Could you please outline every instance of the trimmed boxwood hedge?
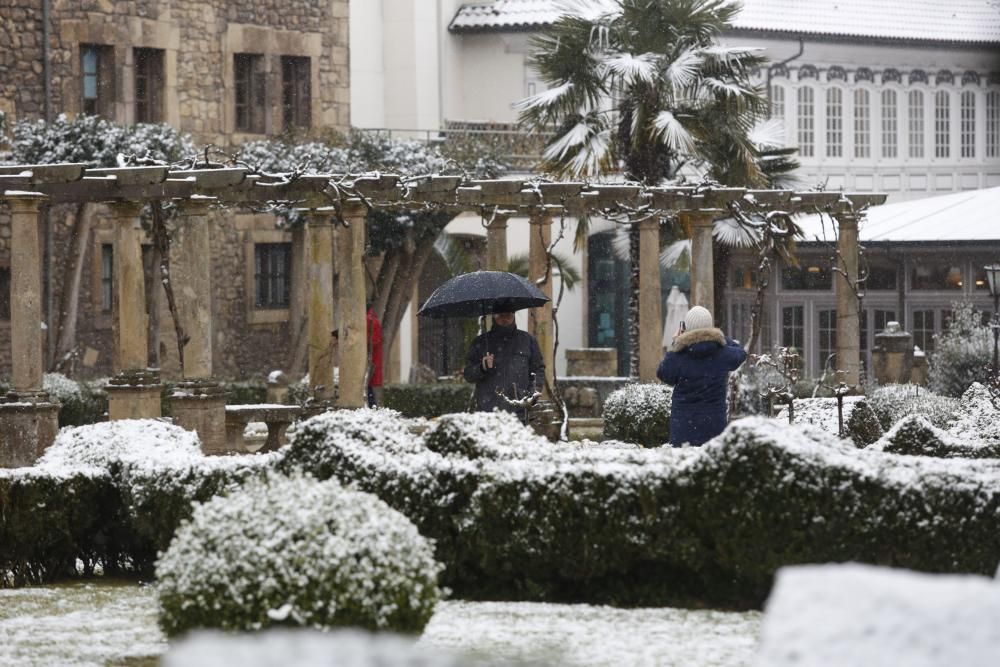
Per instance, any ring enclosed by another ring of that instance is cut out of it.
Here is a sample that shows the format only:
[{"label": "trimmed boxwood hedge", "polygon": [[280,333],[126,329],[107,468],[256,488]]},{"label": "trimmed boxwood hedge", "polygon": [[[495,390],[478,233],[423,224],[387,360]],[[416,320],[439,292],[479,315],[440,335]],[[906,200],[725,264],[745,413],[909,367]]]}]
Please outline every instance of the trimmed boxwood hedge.
[{"label": "trimmed boxwood hedge", "polygon": [[658,446],[669,441],[669,431],[672,395],[673,391],[670,386],[656,383],[635,383],[626,385],[610,394],[603,404],[604,437],[649,446]]},{"label": "trimmed boxwood hedge", "polygon": [[431,418],[446,414],[468,411],[473,388],[471,384],[463,383],[442,382],[423,384],[387,384],[384,389],[384,407],[395,410],[406,417],[422,417]]},{"label": "trimmed boxwood hedge", "polygon": [[318,476],[332,475],[374,493],[411,518],[425,535],[437,541],[437,559],[446,564],[444,580],[460,597],[600,602],[659,605],[696,600],[720,605],[757,606],[765,599],[776,569],[787,564],[852,560],[929,571],[993,574],[1000,557],[1000,462],[913,458],[860,449],[812,426],[793,426],[762,418],[740,420],[702,448],[631,449],[562,443],[534,444],[511,415],[480,413],[442,421],[422,438],[410,435],[404,420],[385,412],[377,417],[325,415],[306,422],[289,448],[284,465],[300,464]]},{"label": "trimmed boxwood hedge", "polygon": [[55,442],[33,467],[0,470],[0,586],[46,583],[76,573],[79,559],[86,574],[99,566],[107,573],[127,571],[150,575],[158,552],[166,548],[182,520],[190,516],[192,502],[212,498],[275,466],[278,454],[231,457],[203,457],[196,435],[173,425],[151,420],[123,420],[60,430]]}]

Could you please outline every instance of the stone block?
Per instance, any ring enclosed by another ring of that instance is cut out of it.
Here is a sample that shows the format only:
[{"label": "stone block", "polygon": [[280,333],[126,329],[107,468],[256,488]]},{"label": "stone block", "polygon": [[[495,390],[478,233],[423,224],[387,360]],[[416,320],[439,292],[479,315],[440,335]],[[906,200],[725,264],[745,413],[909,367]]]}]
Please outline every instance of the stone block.
[{"label": "stone block", "polygon": [[154,370],[122,372],[110,380],[106,388],[108,394],[109,406],[108,412],[109,420],[130,419],[150,419],[162,417],[161,398],[162,386],[159,382],[159,375]]},{"label": "stone block", "polygon": [[617,375],[617,352],[615,348],[581,348],[577,349],[567,349],[565,353],[567,364],[567,375],[571,377],[589,376],[602,377],[612,377]]},{"label": "stone block", "polygon": [[58,415],[60,404],[48,400],[47,394],[41,393],[25,396],[10,393],[0,405],[0,468],[9,468],[33,465],[52,443],[58,431]]},{"label": "stone block", "polygon": [[226,414],[226,394],[219,383],[212,381],[186,381],[177,384],[171,398],[171,404],[174,423],[183,428],[194,431],[198,434],[202,447],[202,451],[207,454],[223,452],[227,451]]},{"label": "stone block", "polygon": [[874,375],[878,384],[910,384],[914,363],[912,336],[910,333],[903,331],[898,322],[888,322],[886,330],[875,334],[875,344],[872,354],[872,363]]}]

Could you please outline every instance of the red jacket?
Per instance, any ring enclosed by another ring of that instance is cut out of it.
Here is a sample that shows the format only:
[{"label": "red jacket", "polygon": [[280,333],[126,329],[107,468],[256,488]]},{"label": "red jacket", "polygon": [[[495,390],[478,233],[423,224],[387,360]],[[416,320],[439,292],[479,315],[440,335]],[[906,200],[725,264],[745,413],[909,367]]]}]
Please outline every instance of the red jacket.
[{"label": "red jacket", "polygon": [[382,328],[380,323],[373,310],[369,308],[366,315],[367,325],[368,343],[371,353],[371,358],[372,372],[368,384],[371,387],[381,387],[383,384],[383,345]]}]

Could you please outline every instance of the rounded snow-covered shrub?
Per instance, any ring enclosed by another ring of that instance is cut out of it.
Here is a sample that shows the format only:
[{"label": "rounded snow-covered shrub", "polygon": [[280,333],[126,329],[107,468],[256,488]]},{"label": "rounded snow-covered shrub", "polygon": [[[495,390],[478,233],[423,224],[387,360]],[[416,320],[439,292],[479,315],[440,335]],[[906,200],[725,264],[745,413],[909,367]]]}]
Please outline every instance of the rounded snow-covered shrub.
[{"label": "rounded snow-covered shrub", "polygon": [[58,373],[48,373],[43,376],[43,389],[61,405],[58,417],[59,425],[64,427],[96,423],[103,420],[106,412],[107,398],[104,380],[78,382]]},{"label": "rounded snow-covered shrub", "polygon": [[408,519],[371,494],[345,488],[332,479],[323,483],[301,473],[286,477],[275,473],[247,483],[243,488],[195,507],[191,520],[183,524],[156,566],[160,625],[170,637],[198,628],[250,631],[274,625],[286,625],[325,628],[349,626],[414,633],[423,630],[441,596],[436,580],[442,567],[433,559],[433,546]]},{"label": "rounded snow-covered shrub", "polygon": [[431,418],[446,414],[467,411],[473,387],[466,383],[437,382],[425,384],[391,384],[385,386],[384,395],[385,406],[398,411],[406,417],[420,417]]},{"label": "rounded snow-covered shrub", "polygon": [[879,419],[867,400],[859,400],[855,404],[846,420],[845,429],[847,437],[851,438],[858,447],[862,447],[872,444],[880,438],[884,431]]},{"label": "rounded snow-covered shrub", "polygon": [[974,382],[961,397],[954,418],[948,425],[948,431],[959,439],[971,441],[980,441],[1000,446],[1000,410],[994,403],[989,390],[981,384]]},{"label": "rounded snow-covered shrub", "polygon": [[909,415],[901,420],[871,448],[890,453],[945,458],[1000,458],[1000,442],[991,442],[966,438],[958,438],[950,433],[935,427],[926,419],[919,415]]},{"label": "rounded snow-covered shrub", "polygon": [[40,468],[91,466],[107,470],[128,463],[142,462],[147,465],[189,463],[193,460],[202,458],[199,439],[196,433],[162,421],[149,419],[145,420],[119,420],[62,429],[37,463]]},{"label": "rounded snow-covered shrub", "polygon": [[605,401],[603,407],[604,437],[651,446],[661,445],[669,440],[669,428],[673,388],[666,385],[653,383],[643,384],[636,383],[628,385],[611,393]]},{"label": "rounded snow-covered shrub", "polygon": [[959,406],[959,400],[949,396],[942,396],[917,385],[889,384],[872,388],[868,393],[866,399],[870,406],[877,416],[884,432],[888,430],[902,418],[909,415],[921,415],[937,428],[946,428],[954,418]]}]

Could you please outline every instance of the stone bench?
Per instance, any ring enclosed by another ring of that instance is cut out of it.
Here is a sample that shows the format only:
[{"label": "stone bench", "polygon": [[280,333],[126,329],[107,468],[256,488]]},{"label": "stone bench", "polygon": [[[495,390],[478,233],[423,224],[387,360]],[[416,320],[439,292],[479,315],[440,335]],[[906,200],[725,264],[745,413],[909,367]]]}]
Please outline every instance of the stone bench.
[{"label": "stone bench", "polygon": [[287,442],[285,435],[288,426],[302,415],[302,409],[297,406],[278,404],[258,404],[254,405],[227,405],[225,409],[225,418],[227,449],[232,452],[247,452],[244,440],[245,427],[251,422],[263,422],[267,425],[268,433],[264,446],[258,451],[265,452],[275,451]]}]

